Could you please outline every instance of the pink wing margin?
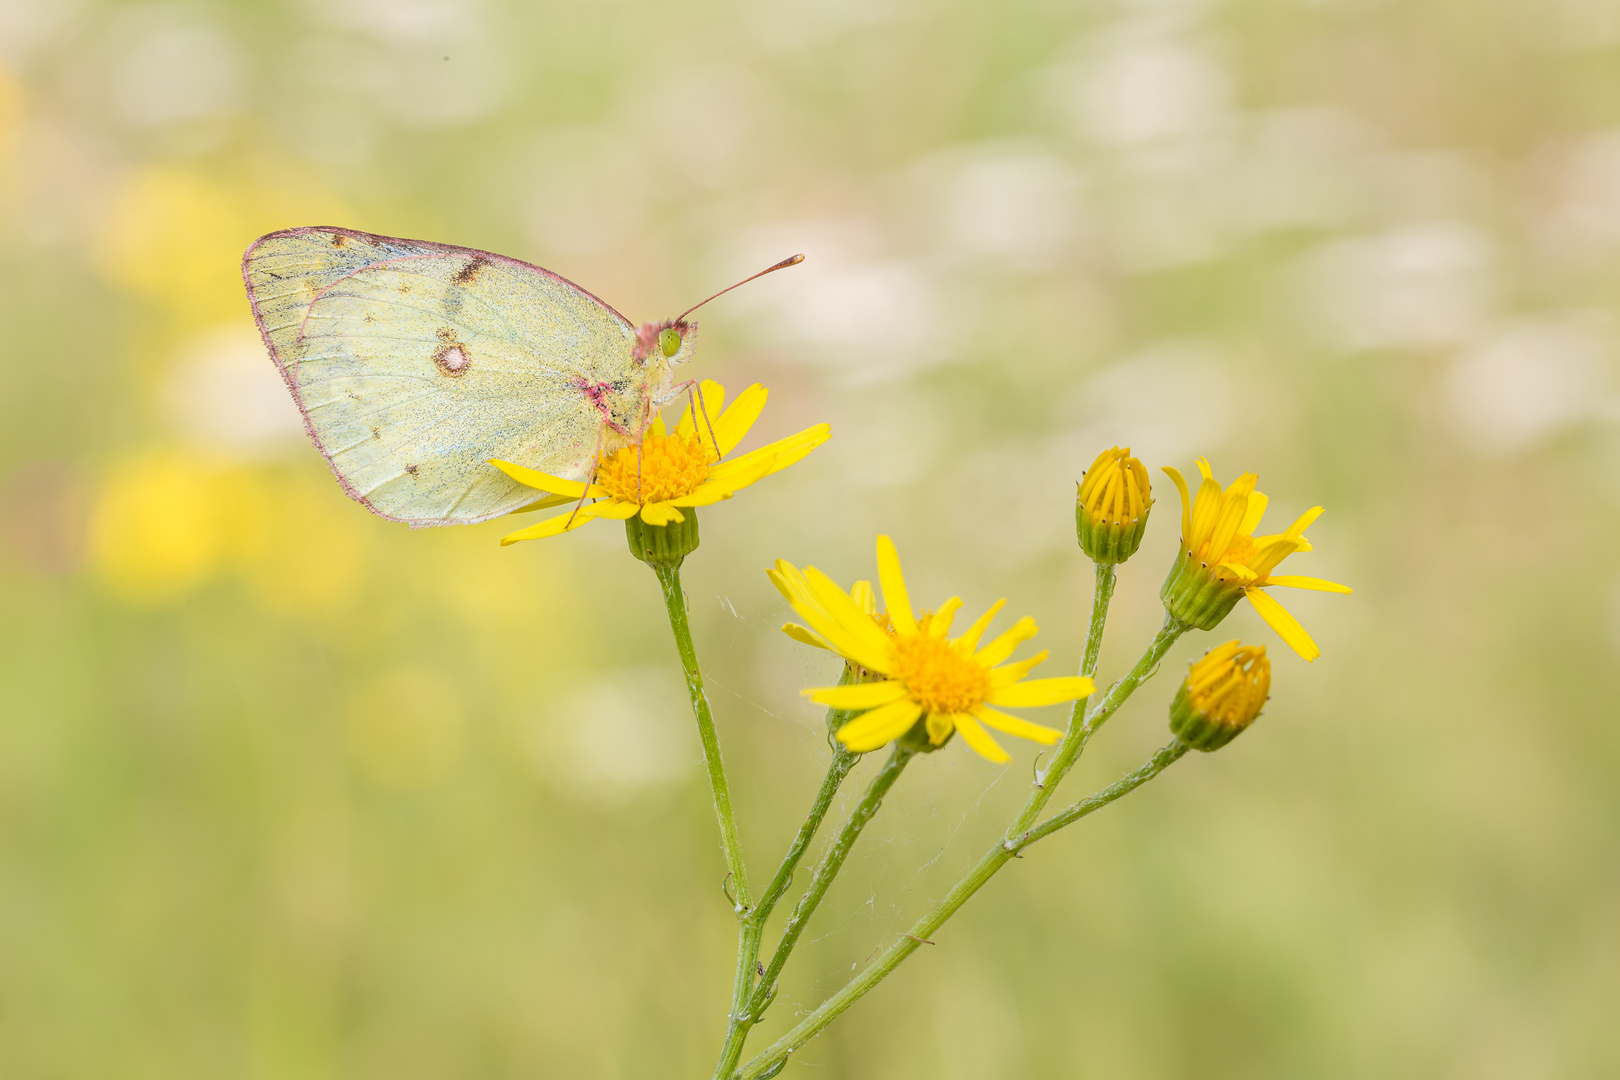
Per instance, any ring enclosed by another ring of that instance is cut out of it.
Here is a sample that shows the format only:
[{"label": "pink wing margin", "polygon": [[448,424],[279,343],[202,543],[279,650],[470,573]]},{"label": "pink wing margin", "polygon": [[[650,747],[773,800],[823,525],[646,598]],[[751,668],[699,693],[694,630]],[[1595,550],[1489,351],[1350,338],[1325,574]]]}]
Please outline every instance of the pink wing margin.
[{"label": "pink wing margin", "polygon": [[[300,412],[306,432],[346,494],[374,514],[389,521],[406,524],[414,528],[478,523],[504,516],[508,511],[462,520],[401,518],[382,511],[353,486],[336,464],[317,432],[293,374],[271,336],[250,276],[250,263],[257,249],[268,240],[314,235],[341,236],[372,244],[414,248],[421,253],[372,262],[325,283],[316,299],[340,281],[369,268],[411,258],[448,257],[480,259],[493,265],[501,265],[538,274],[576,292],[592,301],[633,332],[636,325],[597,296],[573,282],[543,267],[492,252],[442,243],[381,235],[338,226],[305,226],[274,231],[255,239],[244,252],[241,265],[242,278],[255,321],[267,350]],[[536,491],[533,502],[545,497],[545,493]]]}]

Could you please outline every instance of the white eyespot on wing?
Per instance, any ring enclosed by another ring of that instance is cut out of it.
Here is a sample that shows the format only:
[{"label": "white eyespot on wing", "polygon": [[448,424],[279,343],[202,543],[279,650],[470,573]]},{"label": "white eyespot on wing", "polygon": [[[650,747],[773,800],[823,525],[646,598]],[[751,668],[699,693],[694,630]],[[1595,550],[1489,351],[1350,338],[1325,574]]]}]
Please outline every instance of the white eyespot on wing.
[{"label": "white eyespot on wing", "polygon": [[546,270],[490,253],[332,228],[304,228],[268,234],[244,255],[244,278],[265,343],[305,416],[308,431],[350,495],[384,517],[417,525],[473,523],[499,516],[542,497],[486,464],[489,458],[502,458],[561,475],[580,475],[588,465],[600,428],[600,414],[581,387],[603,384],[641,390],[647,377],[631,358],[635,328],[596,297]]}]

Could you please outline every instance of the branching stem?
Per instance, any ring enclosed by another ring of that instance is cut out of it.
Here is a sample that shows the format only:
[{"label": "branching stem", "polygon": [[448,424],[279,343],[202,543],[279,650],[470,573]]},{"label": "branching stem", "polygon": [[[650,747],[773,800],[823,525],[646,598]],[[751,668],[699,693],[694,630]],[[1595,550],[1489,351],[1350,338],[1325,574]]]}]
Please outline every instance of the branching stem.
[{"label": "branching stem", "polygon": [[[806,1043],[875,986],[927,940],[1001,868],[1032,843],[1110,803],[1147,782],[1184,753],[1179,743],[1171,743],[1128,777],[1035,827],[1034,822],[1082,751],[1086,740],[1111,717],[1140,684],[1153,676],[1169,649],[1189,627],[1167,613],[1161,630],[1130,672],[1111,686],[1100,701],[1077,702],[1069,726],[1052,763],[1001,840],[918,921],[880,953],[863,971],[736,1074],[738,1080],[755,1080],[774,1075],[793,1051]],[[1099,566],[1091,626],[1082,671],[1096,664],[1094,638],[1099,640],[1113,588],[1113,571]]]}]

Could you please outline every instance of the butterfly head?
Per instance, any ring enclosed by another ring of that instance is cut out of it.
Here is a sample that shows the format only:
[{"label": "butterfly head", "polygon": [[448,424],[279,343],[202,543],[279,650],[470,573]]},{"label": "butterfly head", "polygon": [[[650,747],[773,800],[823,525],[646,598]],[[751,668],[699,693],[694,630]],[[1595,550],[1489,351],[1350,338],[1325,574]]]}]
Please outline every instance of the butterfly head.
[{"label": "butterfly head", "polygon": [[662,363],[672,368],[691,359],[694,352],[697,324],[683,318],[652,323],[645,323],[638,329],[632,355],[639,365]]}]

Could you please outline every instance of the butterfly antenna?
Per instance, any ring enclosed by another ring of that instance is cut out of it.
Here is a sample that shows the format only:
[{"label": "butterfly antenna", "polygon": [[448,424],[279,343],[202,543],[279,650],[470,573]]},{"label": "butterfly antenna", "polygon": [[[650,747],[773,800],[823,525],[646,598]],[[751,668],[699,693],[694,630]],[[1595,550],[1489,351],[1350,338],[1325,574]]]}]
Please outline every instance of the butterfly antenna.
[{"label": "butterfly antenna", "polygon": [[801,253],[783,260],[707,298],[681,314],[675,321],[680,322],[693,312],[707,303],[740,286],[772,272],[798,264],[804,260],[805,256]]}]

